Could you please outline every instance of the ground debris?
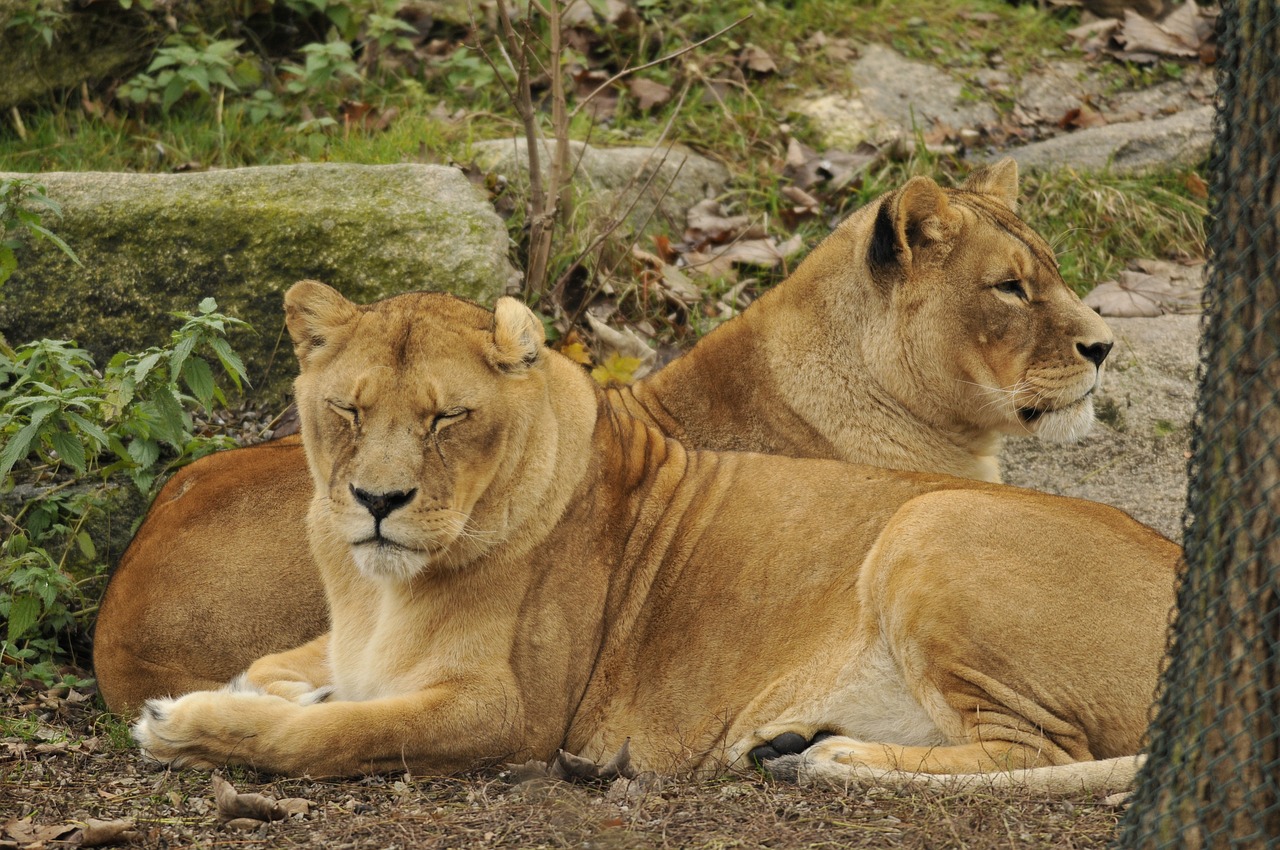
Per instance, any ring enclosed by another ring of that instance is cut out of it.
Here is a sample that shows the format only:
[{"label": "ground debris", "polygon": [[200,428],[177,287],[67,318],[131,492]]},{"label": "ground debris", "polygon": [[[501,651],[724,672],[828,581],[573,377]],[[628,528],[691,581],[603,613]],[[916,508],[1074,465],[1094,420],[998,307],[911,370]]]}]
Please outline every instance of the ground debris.
[{"label": "ground debris", "polygon": [[218,821],[225,824],[238,820],[250,819],[262,822],[281,820],[296,814],[305,815],[310,811],[311,801],[301,798],[288,798],[280,800],[257,793],[238,793],[232,784],[219,775],[215,773],[211,778],[218,810]]}]

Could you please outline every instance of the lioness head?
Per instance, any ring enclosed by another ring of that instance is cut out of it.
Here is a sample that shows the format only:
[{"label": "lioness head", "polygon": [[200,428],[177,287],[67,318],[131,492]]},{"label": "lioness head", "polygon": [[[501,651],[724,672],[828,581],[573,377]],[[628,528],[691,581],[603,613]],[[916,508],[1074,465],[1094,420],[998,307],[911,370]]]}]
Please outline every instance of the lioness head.
[{"label": "lioness head", "polygon": [[[323,284],[307,280],[291,287],[285,298],[287,323],[301,367],[295,388],[307,457],[318,489],[310,521],[328,544],[350,547],[356,565],[366,576],[396,580],[462,565],[517,536],[554,486],[559,449],[576,435],[566,434],[555,408],[568,402],[548,398],[549,365],[541,322],[515,299],[500,299],[495,314],[450,295],[412,292],[360,307]],[[582,421],[591,422],[593,408],[576,412]]]},{"label": "lioness head", "polygon": [[1113,341],[1107,325],[1065,285],[1051,247],[1016,215],[1017,165],[1010,159],[974,173],[959,189],[942,189],[928,177],[916,177],[886,197],[860,223],[875,302],[864,354],[869,369],[919,416],[940,422],[961,412],[971,428],[1072,440],[1086,434],[1093,421],[1093,395]]}]

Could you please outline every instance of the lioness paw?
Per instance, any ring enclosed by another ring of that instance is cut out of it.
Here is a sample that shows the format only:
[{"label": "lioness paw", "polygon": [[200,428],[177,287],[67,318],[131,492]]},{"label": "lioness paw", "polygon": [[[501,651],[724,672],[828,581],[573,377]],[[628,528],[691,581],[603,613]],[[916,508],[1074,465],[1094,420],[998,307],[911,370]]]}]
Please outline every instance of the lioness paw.
[{"label": "lioness paw", "polygon": [[131,728],[131,733],[146,758],[174,768],[191,767],[210,769],[218,765],[200,758],[193,753],[183,753],[183,735],[174,719],[179,709],[180,698],[152,698],[145,703],[138,719]]},{"label": "lioness paw", "polygon": [[[807,737],[803,732],[793,731],[786,731],[775,735],[771,735],[765,743],[752,747],[747,756],[753,764],[763,767],[782,756],[799,754],[825,739],[833,737],[834,733],[826,731],[810,733],[811,737]],[[759,733],[763,737],[770,734],[765,729]]]},{"label": "lioness paw", "polygon": [[308,682],[293,680],[280,680],[261,683],[254,683],[247,671],[240,674],[220,690],[226,693],[267,695],[279,697],[303,706],[326,702],[335,691],[335,687],[330,685],[317,687]]}]

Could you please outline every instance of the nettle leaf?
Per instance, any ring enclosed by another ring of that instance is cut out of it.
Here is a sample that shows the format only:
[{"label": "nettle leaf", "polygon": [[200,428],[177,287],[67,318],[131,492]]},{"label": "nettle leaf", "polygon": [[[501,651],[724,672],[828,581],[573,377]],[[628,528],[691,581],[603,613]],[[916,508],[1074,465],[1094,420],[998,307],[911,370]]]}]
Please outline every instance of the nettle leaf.
[{"label": "nettle leaf", "polygon": [[221,338],[214,338],[209,340],[210,346],[214,351],[224,368],[232,379],[238,389],[240,389],[242,380],[246,383],[248,382],[244,364],[225,339]]},{"label": "nettle leaf", "polygon": [[171,380],[176,381],[182,373],[185,362],[193,350],[197,340],[196,335],[192,334],[181,338],[174,347],[169,357],[170,373]]},{"label": "nettle leaf", "polygon": [[53,404],[44,404],[33,409],[30,421],[13,437],[0,454],[0,479],[7,475],[17,462],[28,455],[43,421],[57,406]]},{"label": "nettle leaf", "polygon": [[163,441],[180,450],[185,439],[186,421],[180,400],[171,386],[158,391],[152,402],[153,409],[157,416],[153,426],[154,433]]},{"label": "nettle leaf", "polygon": [[207,362],[197,356],[187,360],[183,365],[182,376],[187,385],[205,409],[211,409],[216,388],[212,371]]},{"label": "nettle leaf", "polygon": [[36,623],[41,610],[41,602],[36,596],[28,594],[21,594],[13,596],[9,609],[9,618],[7,640],[11,642],[18,640],[31,630]]},{"label": "nettle leaf", "polygon": [[103,429],[74,411],[64,411],[67,418],[74,423],[79,430],[93,441],[100,450],[106,448],[109,443],[109,437]]},{"label": "nettle leaf", "polygon": [[96,557],[96,547],[90,535],[85,531],[80,531],[75,538],[78,547],[85,558],[91,560]]},{"label": "nettle leaf", "polygon": [[159,444],[152,440],[146,439],[135,439],[128,444],[127,452],[130,458],[140,467],[144,469],[150,468],[159,458],[160,449]]},{"label": "nettle leaf", "polygon": [[50,435],[50,443],[61,459],[72,467],[79,473],[83,474],[86,470],[86,454],[83,444],[71,433],[61,430],[55,430]]},{"label": "nettle leaf", "polygon": [[144,381],[146,376],[156,364],[164,355],[164,351],[155,351],[142,358],[134,368],[134,372],[133,377],[136,383],[140,384]]}]

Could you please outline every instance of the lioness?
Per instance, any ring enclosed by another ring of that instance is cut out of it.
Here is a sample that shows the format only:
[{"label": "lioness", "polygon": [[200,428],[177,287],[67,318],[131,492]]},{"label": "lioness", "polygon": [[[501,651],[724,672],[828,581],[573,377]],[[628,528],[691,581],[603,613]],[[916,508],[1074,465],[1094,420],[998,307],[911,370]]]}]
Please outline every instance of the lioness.
[{"label": "lioness", "polygon": [[240,763],[284,774],[339,775],[382,770],[451,771],[494,760],[550,756],[558,747],[597,760],[629,740],[636,765],[663,771],[722,769],[772,741],[835,732],[801,757],[805,766],[953,774],[1064,764],[1132,755],[1140,748],[1163,650],[1180,548],[1112,507],[963,479],[761,454],[690,451],[647,423],[621,413],[578,365],[544,346],[542,322],[517,300],[501,298],[494,313],[450,296],[414,292],[362,307],[309,280],[286,294],[287,323],[302,368],[295,386],[307,459],[315,482],[307,535],[331,606],[332,631],[301,648],[260,659],[232,688],[148,701],[133,734],[150,756],[177,766]]},{"label": "lioness", "polygon": [[[998,481],[997,453],[1002,433],[1040,433],[1058,437],[1080,436],[1092,423],[1092,394],[1112,341],[1107,328],[1063,283],[1050,248],[1015,213],[1017,166],[1008,159],[990,170],[975,172],[959,190],[942,189],[922,176],[851,216],[785,281],[737,318],[721,326],[680,359],[633,387],[608,393],[610,404],[655,426],[692,448],[745,449]],[[96,628],[94,661],[101,690],[111,709],[129,712],[149,697],[217,687],[262,655],[303,643],[326,629],[320,580],[301,540],[311,481],[297,440],[213,455],[178,473],[160,494],[111,581]]]}]

